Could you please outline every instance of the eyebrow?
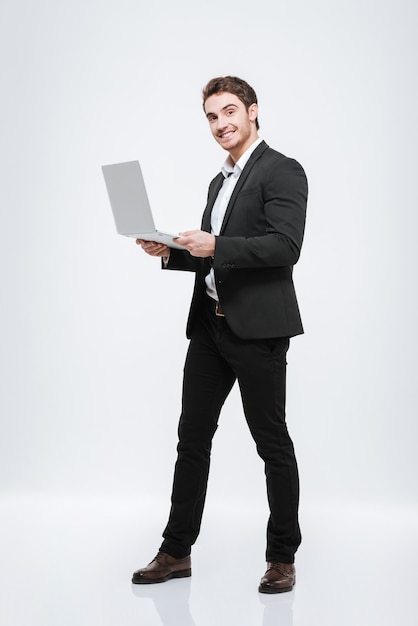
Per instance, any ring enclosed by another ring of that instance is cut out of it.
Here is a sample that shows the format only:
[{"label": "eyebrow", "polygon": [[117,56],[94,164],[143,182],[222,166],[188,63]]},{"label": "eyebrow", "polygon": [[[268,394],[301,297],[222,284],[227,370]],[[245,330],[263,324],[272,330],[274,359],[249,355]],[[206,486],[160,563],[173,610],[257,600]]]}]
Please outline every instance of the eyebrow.
[{"label": "eyebrow", "polygon": [[[228,104],[223,107],[222,107],[221,111],[223,111],[229,108],[229,107],[233,107],[238,108],[238,106],[236,104],[232,103],[230,104]],[[212,112],[209,112],[207,113],[206,114],[207,119],[209,116],[216,115],[216,114]]]}]

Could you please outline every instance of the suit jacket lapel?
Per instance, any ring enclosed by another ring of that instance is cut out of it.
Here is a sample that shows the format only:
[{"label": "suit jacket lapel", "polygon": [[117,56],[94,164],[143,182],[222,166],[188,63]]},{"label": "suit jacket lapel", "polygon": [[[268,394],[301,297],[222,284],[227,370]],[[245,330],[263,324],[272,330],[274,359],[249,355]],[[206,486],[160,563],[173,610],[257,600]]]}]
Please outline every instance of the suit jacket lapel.
[{"label": "suit jacket lapel", "polygon": [[224,181],[224,177],[222,173],[219,173],[212,183],[212,188],[209,192],[208,200],[202,219],[202,230],[207,232],[211,232],[211,215],[212,211],[215,201]]},{"label": "suit jacket lapel", "polygon": [[262,141],[257,147],[251,155],[242,172],[239,178],[229,201],[220,232],[220,235],[222,235],[224,231],[234,206],[236,198],[242,188],[250,173],[253,166],[263,153],[268,147],[265,141]]}]

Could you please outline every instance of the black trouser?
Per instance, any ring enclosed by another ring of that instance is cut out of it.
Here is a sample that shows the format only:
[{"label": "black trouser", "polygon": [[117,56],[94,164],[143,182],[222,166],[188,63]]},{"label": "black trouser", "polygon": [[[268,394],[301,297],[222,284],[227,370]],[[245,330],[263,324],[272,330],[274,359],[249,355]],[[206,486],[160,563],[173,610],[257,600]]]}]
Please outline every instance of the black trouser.
[{"label": "black trouser", "polygon": [[301,540],[298,519],[299,484],[297,467],[292,441],[288,433],[285,418],[286,355],[289,345],[289,338],[258,340],[241,340],[231,332],[224,317],[216,317],[214,302],[207,297],[207,307],[193,333],[187,355],[184,370],[182,411],[179,424],[178,456],[175,468],[170,516],[163,534],[164,539],[161,549],[177,559],[188,555],[199,534],[207,487],[212,439],[216,430],[220,411],[235,381],[239,384],[246,420],[257,446],[257,451],[264,462],[270,515],[268,522],[266,560],[291,563]]}]

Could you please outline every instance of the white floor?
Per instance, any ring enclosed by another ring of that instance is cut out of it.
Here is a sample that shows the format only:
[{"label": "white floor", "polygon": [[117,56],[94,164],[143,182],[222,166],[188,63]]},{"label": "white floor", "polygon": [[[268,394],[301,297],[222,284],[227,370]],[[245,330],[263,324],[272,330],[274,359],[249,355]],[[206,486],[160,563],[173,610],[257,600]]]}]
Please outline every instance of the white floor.
[{"label": "white floor", "polygon": [[258,582],[264,570],[264,512],[247,505],[211,503],[206,510],[202,534],[193,552],[193,575],[191,579],[175,580],[160,585],[132,586],[131,572],[152,559],[159,545],[161,525],[166,516],[166,503],[144,499],[76,498],[32,495],[1,497],[0,502],[0,622],[6,626],[333,626],[414,626],[418,624],[417,571],[418,549],[418,509],[318,503],[302,507],[301,516],[304,541],[297,557],[297,585],[291,593],[268,596],[257,592]]}]

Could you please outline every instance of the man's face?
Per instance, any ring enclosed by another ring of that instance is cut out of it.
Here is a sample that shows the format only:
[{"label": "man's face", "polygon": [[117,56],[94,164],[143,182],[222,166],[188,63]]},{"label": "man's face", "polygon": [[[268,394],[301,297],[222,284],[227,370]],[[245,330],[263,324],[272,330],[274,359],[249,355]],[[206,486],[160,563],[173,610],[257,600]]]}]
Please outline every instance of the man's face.
[{"label": "man's face", "polygon": [[215,139],[221,147],[228,151],[235,162],[237,161],[252,143],[256,140],[258,135],[255,123],[258,112],[257,104],[253,103],[247,110],[243,102],[236,95],[226,92],[222,92],[209,97],[206,101],[204,105],[206,116],[209,122],[211,131]]}]

